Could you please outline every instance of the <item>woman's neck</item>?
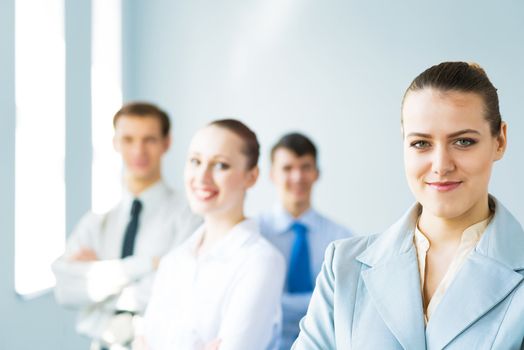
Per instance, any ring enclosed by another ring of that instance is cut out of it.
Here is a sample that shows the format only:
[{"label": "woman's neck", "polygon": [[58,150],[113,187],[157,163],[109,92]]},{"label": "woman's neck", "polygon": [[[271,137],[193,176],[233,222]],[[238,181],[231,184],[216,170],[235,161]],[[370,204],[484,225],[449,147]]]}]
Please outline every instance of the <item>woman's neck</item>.
[{"label": "woman's neck", "polygon": [[450,218],[445,218],[437,216],[423,209],[418,223],[418,227],[430,241],[430,244],[433,249],[451,244],[458,245],[460,242],[463,232],[469,227],[488,218],[490,214],[490,211],[487,198],[486,201],[480,202],[469,210],[458,217]]},{"label": "woman's neck", "polygon": [[204,233],[197,252],[200,254],[216,244],[217,242],[228,234],[234,226],[245,220],[245,217],[242,210],[236,210],[232,212],[222,214],[206,215],[204,217]]}]

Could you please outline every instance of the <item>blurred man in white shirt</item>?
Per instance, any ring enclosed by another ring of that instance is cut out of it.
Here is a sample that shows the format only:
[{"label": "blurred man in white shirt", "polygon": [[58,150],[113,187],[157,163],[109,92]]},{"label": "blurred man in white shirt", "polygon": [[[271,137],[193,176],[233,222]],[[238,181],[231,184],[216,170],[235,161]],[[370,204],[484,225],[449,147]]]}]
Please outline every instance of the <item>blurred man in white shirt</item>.
[{"label": "blurred man in white shirt", "polygon": [[130,103],[122,107],[115,115],[113,121],[115,130],[114,147],[122,157],[124,165],[124,186],[122,198],[114,208],[102,215],[86,214],[69,237],[64,255],[53,264],[56,280],[55,297],[60,304],[80,308],[76,331],[93,339],[91,349],[127,349],[133,338],[133,322],[142,315],[147,304],[154,275],[160,258],[172,247],[182,242],[201,221],[189,211],[182,194],[175,193],[162,181],[161,160],[171,144],[169,116],[163,111],[150,103]]}]

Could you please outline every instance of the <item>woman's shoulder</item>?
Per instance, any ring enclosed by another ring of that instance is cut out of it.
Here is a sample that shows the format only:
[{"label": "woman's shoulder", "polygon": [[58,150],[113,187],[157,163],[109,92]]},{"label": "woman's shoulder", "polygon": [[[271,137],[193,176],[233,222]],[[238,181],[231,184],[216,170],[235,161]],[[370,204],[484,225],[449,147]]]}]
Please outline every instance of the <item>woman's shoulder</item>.
[{"label": "woman's shoulder", "polygon": [[202,234],[202,227],[199,227],[193,234],[188,237],[180,244],[173,245],[168,251],[161,259],[160,264],[167,268],[178,266],[181,262],[181,260],[187,260],[191,255],[193,253],[196,242],[199,240]]},{"label": "woman's shoulder", "polygon": [[283,266],[285,265],[285,261],[282,255],[260,232],[258,226],[255,222],[250,220],[245,227],[246,231],[247,238],[244,244],[244,252],[249,256],[251,261],[259,260],[272,261],[278,264]]},{"label": "woman's shoulder", "polygon": [[380,236],[380,234],[373,234],[367,235],[355,236],[334,241],[330,244],[334,247],[332,249],[337,251],[337,254],[350,255],[357,255],[364,251],[364,250]]},{"label": "woman's shoulder", "polygon": [[337,240],[331,243],[326,250],[325,257],[325,261],[333,266],[349,266],[354,263],[358,263],[357,257],[365,251],[381,234],[371,234],[373,235],[358,236]]},{"label": "woman's shoulder", "polygon": [[257,256],[264,259],[273,259],[284,260],[282,254],[264,237],[258,232],[254,236],[252,242],[250,246],[250,252],[253,256]]}]

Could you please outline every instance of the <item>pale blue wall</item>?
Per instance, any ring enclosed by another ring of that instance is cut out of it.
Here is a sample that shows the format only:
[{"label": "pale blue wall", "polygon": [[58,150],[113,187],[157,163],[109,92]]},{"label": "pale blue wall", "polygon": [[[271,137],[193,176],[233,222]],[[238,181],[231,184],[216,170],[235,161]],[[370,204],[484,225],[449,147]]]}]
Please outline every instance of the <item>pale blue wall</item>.
[{"label": "pale blue wall", "polygon": [[[264,148],[262,179],[250,196],[249,206],[251,213],[271,204],[274,196],[267,178],[267,150],[280,134],[290,129],[298,129],[311,134],[321,148],[322,179],[316,193],[317,208],[362,233],[382,230],[396,218],[412,200],[404,180],[398,119],[400,99],[406,86],[414,76],[429,65],[444,60],[475,60],[484,66],[499,90],[503,116],[509,123],[509,147],[505,159],[497,164],[492,183],[492,191],[524,222],[524,155],[524,123],[522,113],[524,70],[524,3],[519,0],[490,2],[446,0],[432,3],[416,1],[308,1],[290,0],[198,1],[124,0],[124,85],[126,98],[150,99],[167,108],[174,117],[174,147],[166,162],[166,174],[170,181],[180,187],[184,154],[191,135],[197,128],[216,116],[241,115],[258,132]],[[14,92],[14,0],[0,0],[0,279],[0,349],[87,349],[87,341],[74,333],[74,314],[55,305],[50,294],[27,302],[14,295],[14,141],[15,119]],[[66,180],[69,190],[67,194],[67,231],[90,205],[90,132],[89,59],[89,1],[67,0],[68,67]]]},{"label": "pale blue wall", "polygon": [[[0,350],[65,349],[88,349],[88,341],[75,333],[74,328],[75,313],[57,306],[51,293],[24,301],[14,293],[14,241],[15,125],[16,118],[15,109],[14,43],[14,0],[0,0],[0,279]],[[90,122],[90,2],[66,0],[66,69],[67,73],[66,86],[66,127],[68,135],[66,141],[66,174],[67,194],[66,226],[69,233],[81,214],[90,207],[90,161],[91,157]],[[45,226],[41,234],[46,234]]]},{"label": "pale blue wall", "polygon": [[524,3],[520,1],[352,1],[249,0],[241,1],[126,1],[126,71],[131,77],[125,84],[126,98],[152,99],[169,109],[175,119],[174,147],[167,160],[166,174],[171,181],[180,186],[185,149],[192,133],[210,119],[220,116],[240,116],[257,131],[264,148],[262,178],[250,197],[250,213],[272,204],[274,196],[267,178],[267,150],[280,134],[291,129],[298,129],[310,134],[319,145],[322,177],[316,192],[316,205],[323,211],[361,233],[380,231],[393,222],[412,201],[403,173],[399,124],[399,107],[402,94],[411,80],[424,69],[443,60],[477,61],[485,68],[500,93],[502,113],[509,124],[509,147],[505,159],[497,164],[491,190],[524,222],[524,183],[524,122],[522,116],[524,65]]}]

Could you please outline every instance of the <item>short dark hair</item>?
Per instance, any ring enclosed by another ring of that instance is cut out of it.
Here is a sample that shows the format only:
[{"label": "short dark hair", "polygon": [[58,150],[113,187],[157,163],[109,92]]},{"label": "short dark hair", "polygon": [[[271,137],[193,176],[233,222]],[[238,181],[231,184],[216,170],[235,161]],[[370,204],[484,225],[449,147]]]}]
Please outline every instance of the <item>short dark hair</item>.
[{"label": "short dark hair", "polygon": [[482,99],[484,103],[484,113],[485,119],[489,122],[491,134],[495,136],[499,134],[502,120],[499,108],[499,102],[497,90],[492,84],[483,68],[479,65],[475,63],[457,62],[443,62],[427,69],[415,78],[405,92],[402,102],[402,108],[408,92],[421,90],[425,88],[432,88],[444,92],[450,91],[469,92],[478,94]]},{"label": "short dark hair", "polygon": [[273,161],[275,153],[278,149],[284,148],[292,152],[299,157],[306,155],[310,155],[314,158],[316,164],[317,158],[317,149],[312,140],[303,134],[297,132],[294,132],[283,135],[271,149],[271,161]]},{"label": "short dark hair", "polygon": [[152,117],[158,119],[161,125],[162,136],[167,137],[170,131],[170,120],[168,114],[164,111],[155,105],[150,103],[144,102],[130,102],[123,105],[116,113],[113,118],[113,125],[116,129],[116,125],[119,118],[125,115],[129,116],[148,117]]},{"label": "short dark hair", "polygon": [[240,121],[236,119],[221,119],[219,120],[215,120],[208,124],[208,126],[214,126],[218,127],[223,128],[232,132],[238,136],[242,139],[244,143],[244,147],[242,152],[247,158],[248,162],[247,166],[249,170],[257,166],[260,152],[260,146],[256,135],[250,128]]}]

